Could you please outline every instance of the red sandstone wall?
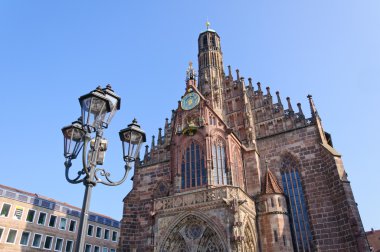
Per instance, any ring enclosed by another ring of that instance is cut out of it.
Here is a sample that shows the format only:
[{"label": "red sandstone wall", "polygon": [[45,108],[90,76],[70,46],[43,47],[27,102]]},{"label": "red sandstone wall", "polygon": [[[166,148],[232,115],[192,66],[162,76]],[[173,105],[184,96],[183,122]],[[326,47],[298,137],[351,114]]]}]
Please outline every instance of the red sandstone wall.
[{"label": "red sandstone wall", "polygon": [[280,168],[281,166],[281,156],[288,152],[295,156],[299,160],[300,166],[300,174],[307,204],[315,250],[320,251],[365,251],[365,247],[358,247],[358,243],[362,239],[358,236],[363,228],[360,219],[356,205],[353,198],[351,189],[348,183],[342,180],[338,172],[338,165],[342,166],[340,158],[333,155],[333,154],[320,144],[320,137],[315,126],[310,126],[282,134],[258,139],[258,149],[261,157],[265,157],[270,160],[270,166],[272,171],[281,182]]},{"label": "red sandstone wall", "polygon": [[[170,168],[169,161],[166,161],[146,167],[139,167],[135,168],[134,180],[133,185],[133,190],[125,197],[124,202],[123,217],[121,223],[121,231],[120,248],[122,252],[145,251],[153,251],[152,229],[154,222],[153,203],[154,195],[161,194],[168,194],[170,181],[167,180],[170,178]],[[161,183],[167,186],[165,190],[159,191],[161,190],[157,187]]]}]

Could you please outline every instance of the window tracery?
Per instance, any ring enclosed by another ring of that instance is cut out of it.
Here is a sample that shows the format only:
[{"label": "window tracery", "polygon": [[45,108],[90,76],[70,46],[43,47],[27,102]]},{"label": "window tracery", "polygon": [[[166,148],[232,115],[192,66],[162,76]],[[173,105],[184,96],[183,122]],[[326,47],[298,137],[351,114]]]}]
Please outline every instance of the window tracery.
[{"label": "window tracery", "polygon": [[207,175],[204,158],[204,153],[200,145],[192,141],[191,143],[186,149],[182,156],[181,169],[181,188],[183,189],[197,187],[207,184]]},{"label": "window tracery", "polygon": [[226,159],[225,146],[221,139],[218,138],[212,145],[212,168],[213,183],[216,185],[224,185],[231,184],[231,182],[226,169]]},{"label": "window tracery", "polygon": [[309,219],[307,211],[305,199],[302,186],[301,179],[298,169],[299,169],[299,164],[292,156],[288,154],[283,158],[281,166],[282,181],[284,190],[284,194],[288,197],[290,205],[291,219],[291,224],[294,236],[295,236],[295,244],[297,248],[297,251],[311,251],[311,244],[312,238],[310,228]]}]

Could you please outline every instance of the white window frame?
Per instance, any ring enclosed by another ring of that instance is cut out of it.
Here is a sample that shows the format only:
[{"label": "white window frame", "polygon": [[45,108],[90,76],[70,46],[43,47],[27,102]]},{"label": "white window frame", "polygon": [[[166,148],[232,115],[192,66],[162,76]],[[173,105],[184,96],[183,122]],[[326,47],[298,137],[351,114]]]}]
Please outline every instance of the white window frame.
[{"label": "white window frame", "polygon": [[[19,245],[24,246],[28,246],[29,244],[30,239],[31,235],[31,232],[23,230],[20,237]],[[28,233],[29,234],[26,244],[27,245],[21,244],[22,236],[24,233]]]},{"label": "white window frame", "polygon": [[[64,217],[60,217],[59,219],[58,228],[59,230],[66,230],[68,222],[68,218]],[[66,220],[65,227],[62,229],[61,227],[61,223],[62,219],[65,219]]]},{"label": "white window frame", "polygon": [[[54,237],[49,235],[46,235],[45,238],[43,246],[43,250],[51,250],[52,248],[52,246],[54,242]],[[48,237],[53,238],[51,240],[50,247],[49,248],[45,248],[46,240]]]},{"label": "white window frame", "polygon": [[[34,233],[33,239],[31,245],[32,248],[41,248],[41,244],[43,239],[43,234],[38,233]],[[36,235],[40,235],[41,237],[39,244],[39,246],[33,246],[33,245],[35,238]]]},{"label": "white window frame", "polygon": [[65,247],[64,251],[66,252],[67,244],[69,242],[73,243],[72,244],[71,250],[68,252],[72,252],[74,247],[74,241],[72,240],[66,240]]},{"label": "white window frame", "polygon": [[[58,251],[61,252],[63,250],[64,240],[64,239],[60,237],[56,237],[54,245],[54,251]],[[56,249],[57,241],[58,239],[62,240],[61,247],[61,249],[59,250]]]},{"label": "white window frame", "polygon": [[[8,202],[3,202],[2,206],[0,210],[0,217],[5,218],[7,218],[9,215],[12,209],[12,204],[6,203]],[[10,207],[8,212],[6,216],[1,215],[1,213],[3,209],[4,205],[9,205]]]},{"label": "white window frame", "polygon": [[[28,211],[26,215],[25,220],[27,223],[34,223],[34,222],[36,215],[37,211],[33,209],[28,209]],[[32,221],[28,221],[27,218],[29,214],[30,211],[33,211],[34,213]]]},{"label": "white window frame", "polygon": [[91,252],[92,250],[92,245],[87,243],[86,243],[84,248],[84,252],[86,252],[86,247],[89,246],[90,246],[90,250],[89,251]]},{"label": "white window frame", "polygon": [[[108,247],[103,247],[102,251],[100,252],[109,252],[109,251]],[[105,249],[106,249],[106,250],[105,251]]]},{"label": "white window frame", "polygon": [[[13,219],[20,221],[21,221],[24,213],[24,207],[19,206],[15,206],[14,209]],[[21,214],[20,219],[17,218],[16,213],[17,208],[21,208],[22,210]]]},{"label": "white window frame", "polygon": [[109,251],[112,252],[116,252],[116,249],[114,248],[110,248]]},{"label": "white window frame", "polygon": [[[99,239],[103,238],[102,237],[103,232],[103,228],[101,226],[97,226],[96,228],[95,237]],[[98,238],[97,234],[97,230],[100,229],[100,235]]]},{"label": "white window frame", "polygon": [[[104,240],[110,240],[110,234],[110,229],[106,229],[105,227],[104,231],[104,235],[103,236]],[[109,237],[107,238],[105,238],[106,230],[108,230],[108,235]]]},{"label": "white window frame", "polygon": [[93,251],[96,252],[95,248],[98,248],[98,252],[101,252],[101,247],[96,245],[94,245],[94,247]]},{"label": "white window frame", "polygon": [[[5,243],[10,244],[15,244],[17,239],[18,230],[16,229],[9,228],[8,231],[7,236],[5,237],[7,237],[5,241]],[[7,241],[9,236],[9,233],[12,231],[16,231],[15,237],[13,242],[9,242]]]},{"label": "white window frame", "polygon": [[[91,224],[88,224],[87,227],[87,233],[86,231],[87,235],[88,236],[93,237],[94,235],[94,230],[95,226]],[[89,235],[89,230],[91,225],[92,227],[92,233],[93,234]]]},{"label": "white window frame", "polygon": [[[48,213],[40,211],[37,219],[37,225],[44,226],[45,226],[47,218],[48,218]],[[43,224],[38,223],[40,218],[41,213],[42,214],[45,214],[46,216]]]},{"label": "white window frame", "polygon": [[[73,232],[73,234],[76,230],[77,226],[77,221],[72,219],[71,218],[67,229],[69,232]],[[74,230],[72,231],[70,231],[70,227],[71,223],[72,222],[76,223],[74,225]]]},{"label": "white window frame", "polygon": [[[58,216],[56,215],[50,214],[49,220],[47,224],[48,227],[51,228],[55,228],[57,225]],[[54,217],[55,215],[56,219],[54,225],[55,226],[50,226],[50,221],[53,215]]]},{"label": "white window frame", "polygon": [[0,230],[2,230],[2,233],[0,235],[0,243],[1,241],[1,240],[3,236],[3,235],[5,232],[5,227],[0,226]]},{"label": "white window frame", "polygon": [[[118,232],[114,230],[112,230],[111,241],[113,242],[117,242],[118,238]],[[114,241],[113,238],[113,233],[116,233],[116,238]]]}]

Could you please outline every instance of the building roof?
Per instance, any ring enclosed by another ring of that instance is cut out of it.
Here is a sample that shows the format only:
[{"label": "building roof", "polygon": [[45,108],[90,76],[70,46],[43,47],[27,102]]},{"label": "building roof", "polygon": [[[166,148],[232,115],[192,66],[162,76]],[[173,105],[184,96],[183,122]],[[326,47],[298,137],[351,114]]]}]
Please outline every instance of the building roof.
[{"label": "building roof", "polygon": [[[25,191],[15,188],[0,184],[0,197],[4,197],[9,198],[31,204],[41,207],[57,211],[64,212],[67,214],[75,216],[80,217],[81,208],[71,205],[65,202],[58,201],[54,199],[35,193]],[[90,212],[89,216],[89,220],[103,224],[115,227],[120,227],[120,222],[108,216],[98,213]]]},{"label": "building roof", "polygon": [[264,180],[262,186],[262,194],[266,194],[275,193],[283,194],[283,191],[276,178],[269,169],[267,169]]}]

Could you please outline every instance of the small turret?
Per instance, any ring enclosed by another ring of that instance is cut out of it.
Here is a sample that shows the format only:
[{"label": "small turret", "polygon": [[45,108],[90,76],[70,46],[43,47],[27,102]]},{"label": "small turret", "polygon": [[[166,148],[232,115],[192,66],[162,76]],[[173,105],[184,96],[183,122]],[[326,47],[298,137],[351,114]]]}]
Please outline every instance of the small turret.
[{"label": "small turret", "polygon": [[298,115],[303,118],[304,118],[304,115],[302,110],[301,103],[297,103],[298,111],[299,109]]},{"label": "small turret", "polygon": [[228,75],[230,80],[233,80],[233,78],[231,70],[231,66],[229,64],[228,66]]},{"label": "small turret", "polygon": [[159,130],[158,134],[157,145],[159,145],[159,146],[163,144],[162,139],[162,128],[157,129]]},{"label": "small turret", "polygon": [[148,145],[145,145],[144,161],[145,164],[148,160],[149,154],[149,149],[148,151],[149,147]]},{"label": "small turret", "polygon": [[293,251],[293,246],[292,242],[290,225],[288,216],[288,212],[286,200],[283,190],[274,174],[268,169],[268,161],[265,161],[266,167],[266,172],[262,182],[262,190],[260,195],[258,198],[258,219],[261,243],[261,251],[286,251],[290,252]]},{"label": "small turret", "polygon": [[252,78],[249,77],[248,79],[249,83],[249,88],[253,93],[254,90],[252,82]]},{"label": "small turret", "polygon": [[279,105],[283,105],[282,104],[279,91],[276,91],[277,101]]},{"label": "small turret", "polygon": [[259,82],[257,82],[258,89],[258,93],[261,95],[263,93],[261,87],[261,83]]},{"label": "small turret", "polygon": [[270,89],[269,85],[268,87],[266,87],[267,92],[267,96],[270,97],[271,97]]},{"label": "small turret", "polygon": [[155,137],[156,136],[152,135],[151,149],[152,151],[154,149],[155,145]]},{"label": "small turret", "polygon": [[288,105],[288,110],[291,114],[292,113],[294,112],[291,104],[290,97],[288,97],[286,98]]}]

